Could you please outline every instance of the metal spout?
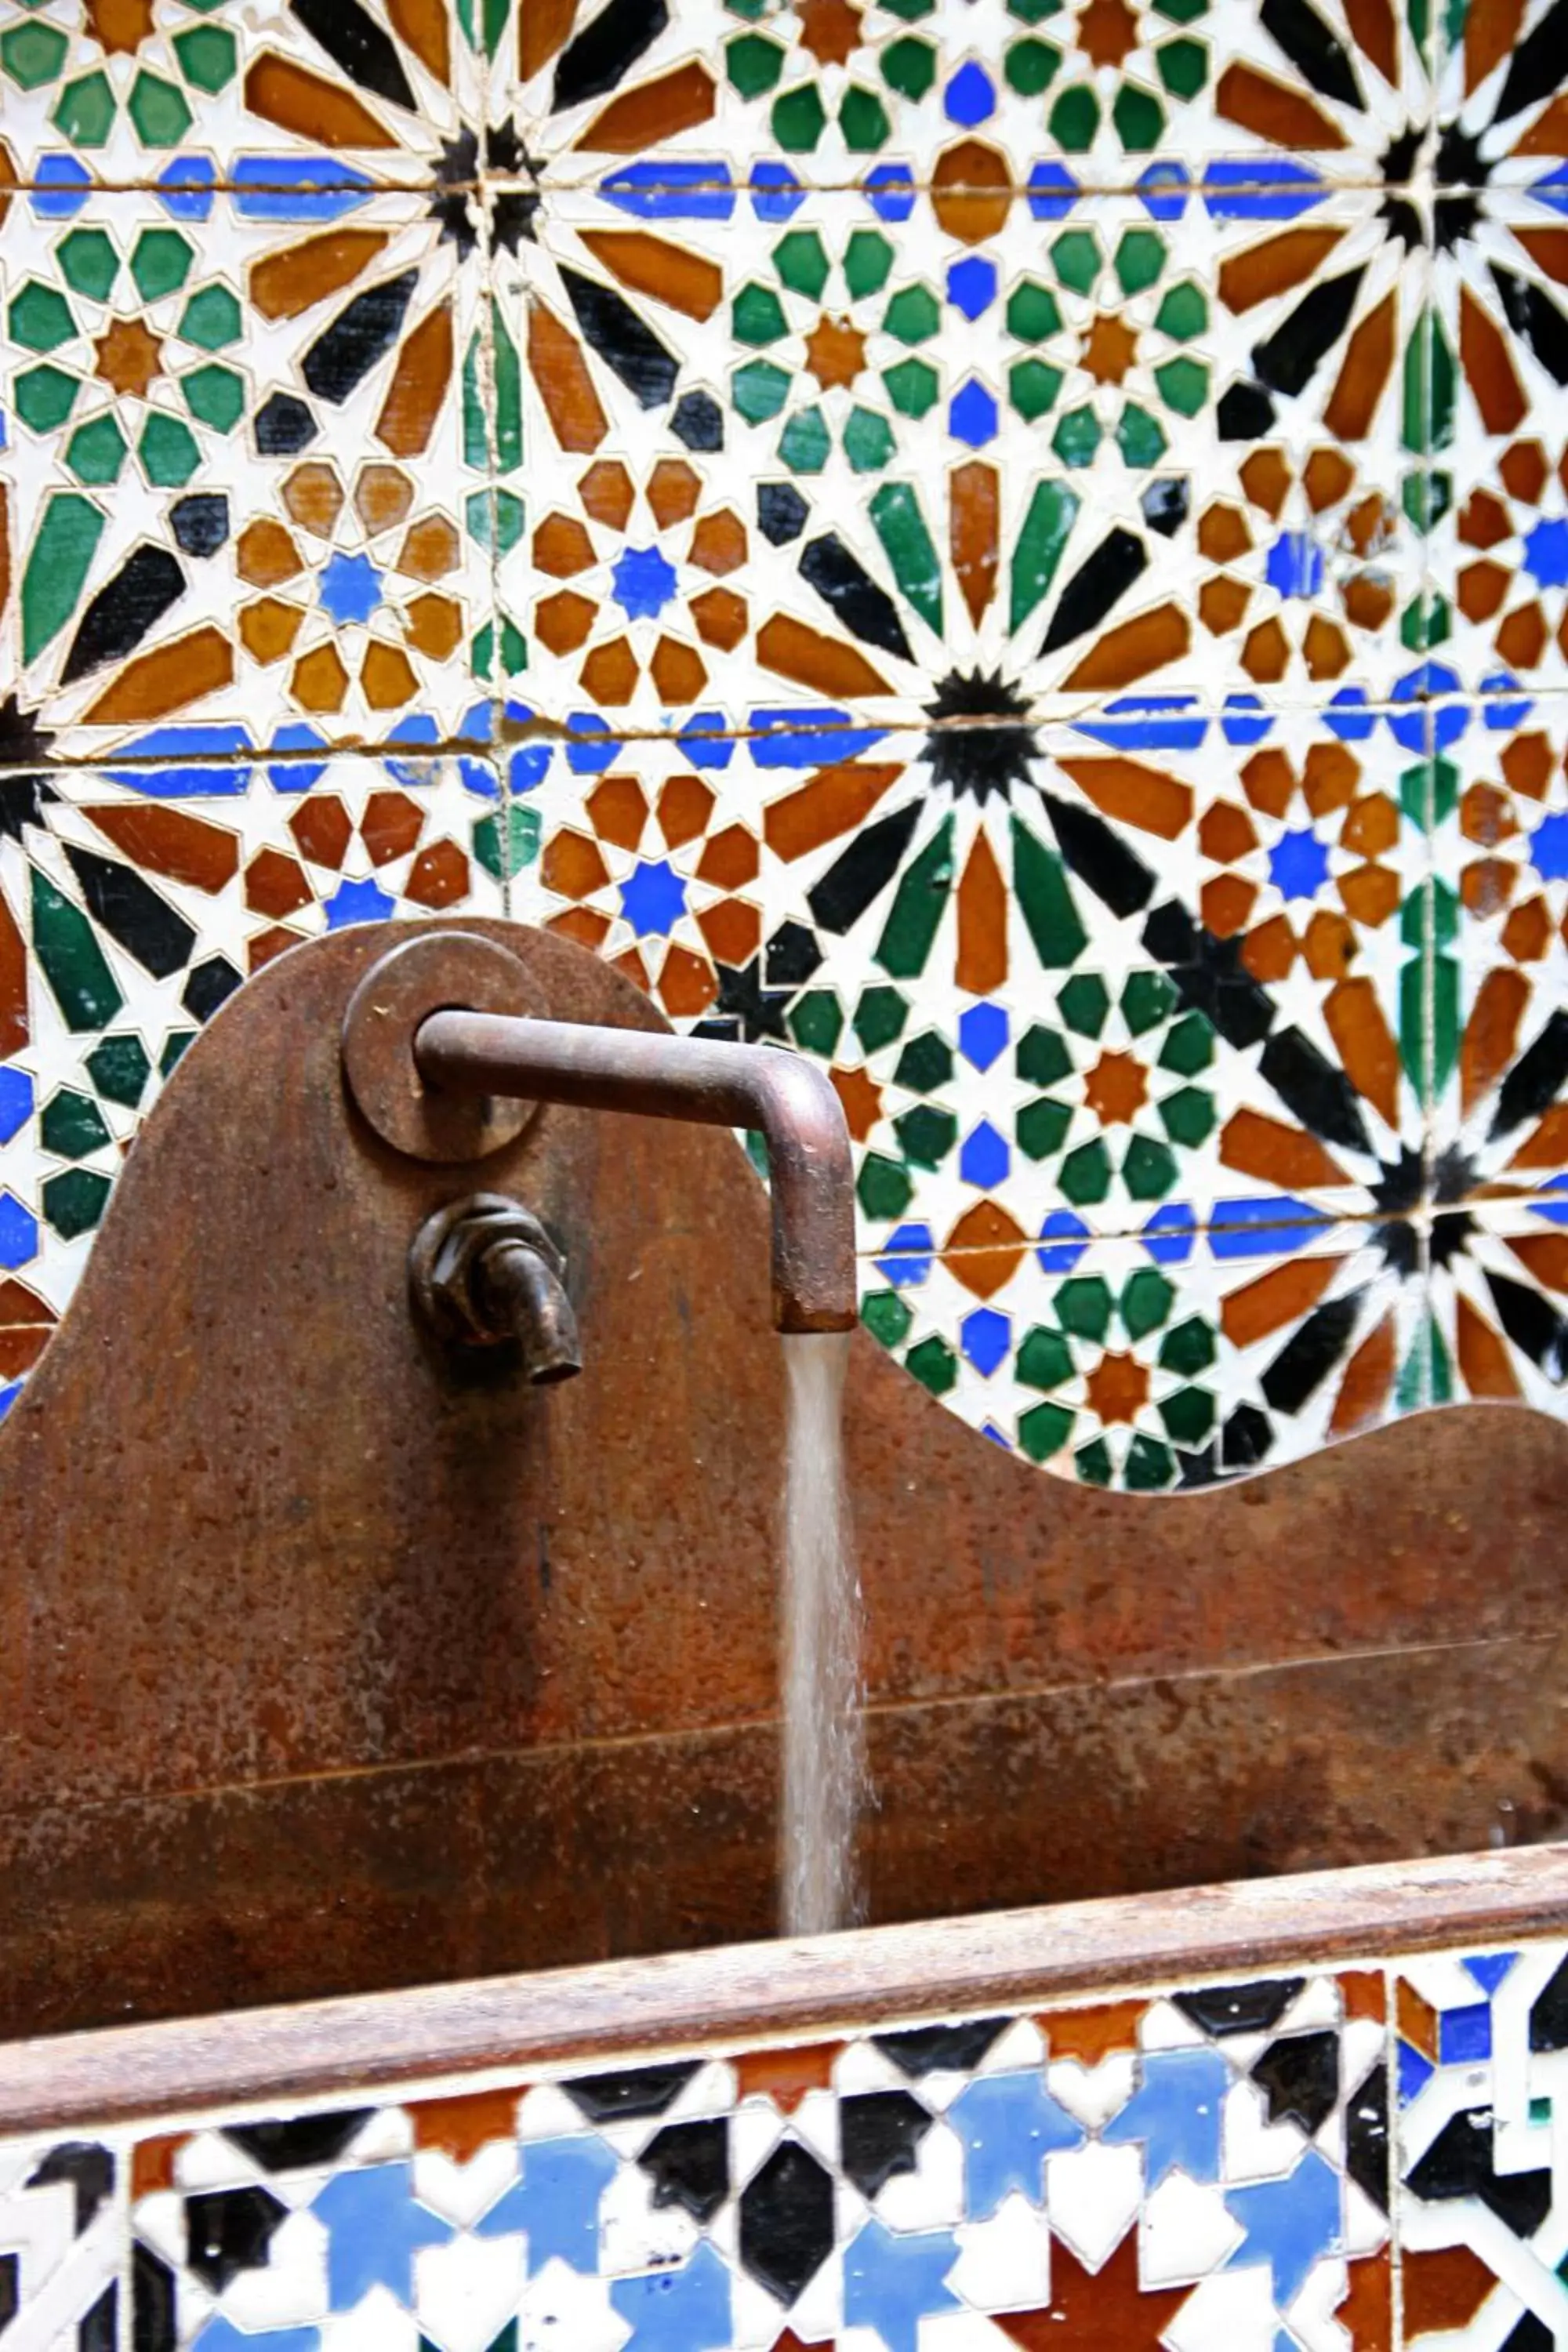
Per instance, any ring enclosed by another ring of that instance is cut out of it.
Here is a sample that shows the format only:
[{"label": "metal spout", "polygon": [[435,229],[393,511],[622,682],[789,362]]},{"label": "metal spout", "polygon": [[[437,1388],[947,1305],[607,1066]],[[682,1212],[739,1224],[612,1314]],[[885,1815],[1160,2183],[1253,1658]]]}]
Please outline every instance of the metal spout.
[{"label": "metal spout", "polygon": [[443,1093],[471,1097],[517,1097],[762,1131],[766,1144],[771,1181],[773,1310],[775,1328],[787,1334],[847,1330],[857,1321],[852,1163],[847,1123],[837,1093],[819,1068],[784,1050],[679,1037],[667,1034],[461,1010],[440,1010],[424,1018],[413,1039],[413,1059],[421,1081]]}]

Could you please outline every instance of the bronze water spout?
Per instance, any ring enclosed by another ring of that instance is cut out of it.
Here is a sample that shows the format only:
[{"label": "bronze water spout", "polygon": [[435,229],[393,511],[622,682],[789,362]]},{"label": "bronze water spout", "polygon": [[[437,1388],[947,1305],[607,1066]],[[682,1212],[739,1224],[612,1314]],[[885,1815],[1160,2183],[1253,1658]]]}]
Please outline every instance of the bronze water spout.
[{"label": "bronze water spout", "polygon": [[774,1328],[784,1333],[847,1332],[856,1322],[853,1168],[844,1112],[830,1081],[816,1066],[783,1049],[676,1036],[667,1032],[553,1021],[535,1015],[522,966],[504,950],[470,933],[428,933],[394,950],[368,972],[351,1003],[344,1030],[344,1067],[354,1099],[384,1139],[418,1158],[474,1159],[520,1132],[533,1105],[545,1102],[761,1131],[767,1149],[772,1200],[772,1287]]}]

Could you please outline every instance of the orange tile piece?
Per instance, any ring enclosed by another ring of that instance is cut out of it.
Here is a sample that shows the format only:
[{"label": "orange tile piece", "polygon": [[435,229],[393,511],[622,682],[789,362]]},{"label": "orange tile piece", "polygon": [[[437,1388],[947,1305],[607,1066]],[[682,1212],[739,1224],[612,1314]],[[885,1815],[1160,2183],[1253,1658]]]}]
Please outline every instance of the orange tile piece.
[{"label": "orange tile piece", "polygon": [[1456,1309],[1456,1349],[1460,1372],[1469,1394],[1474,1398],[1510,1401],[1522,1393],[1507,1344],[1462,1293],[1458,1293]]},{"label": "orange tile piece", "polygon": [[582,685],[595,702],[608,708],[620,708],[630,700],[637,681],[638,665],[628,639],[623,635],[594,649],[585,659],[581,675]]},{"label": "orange tile piece", "polygon": [[658,146],[686,130],[710,120],[715,108],[715,87],[712,76],[702,63],[692,61],[674,68],[656,79],[638,84],[610,102],[576,142],[578,148],[588,152],[636,154]]},{"label": "orange tile piece", "polygon": [[992,1201],[981,1201],[963,1213],[951,1229],[945,1245],[952,1273],[973,1295],[984,1298],[992,1297],[1009,1282],[1026,1255],[1026,1237],[1008,1213]]},{"label": "orange tile piece", "polygon": [[716,799],[711,790],[694,774],[684,772],[671,777],[660,788],[657,803],[657,818],[667,846],[673,849],[700,836],[708,824]]},{"label": "orange tile piece", "polygon": [[371,793],[360,823],[360,835],[374,866],[379,866],[407,854],[416,845],[426,820],[419,805],[405,793],[388,788]]},{"label": "orange tile piece", "polygon": [[978,140],[966,137],[942,152],[932,173],[931,206],[943,231],[966,246],[977,245],[999,234],[1006,220],[1014,194],[1011,172],[1005,157],[997,150]]},{"label": "orange tile piece", "polygon": [[412,457],[426,451],[453,383],[455,349],[452,305],[449,299],[441,302],[403,337],[391,382],[374,430],[376,437],[395,457]]},{"label": "orange tile piece", "polygon": [[412,864],[404,894],[412,902],[437,910],[458,902],[468,895],[471,879],[469,861],[459,846],[449,839],[443,839],[425,847]]},{"label": "orange tile piece", "polygon": [[816,2044],[753,2051],[734,2058],[738,2099],[769,2097],[783,2114],[793,2114],[809,2090],[832,2088],[834,2065],[844,2046],[839,2041]]},{"label": "orange tile piece", "polygon": [[1248,1108],[1235,1112],[1223,1129],[1221,1157],[1224,1164],[1290,1192],[1315,1186],[1344,1184],[1348,1178],[1327,1150],[1311,1137]]},{"label": "orange tile piece", "polygon": [[377,640],[368,646],[361,668],[361,684],[369,708],[378,710],[400,709],[415,699],[418,692],[418,677],[404,651]]},{"label": "orange tile piece", "polygon": [[326,462],[311,460],[298,465],[285,479],[282,489],[283,501],[295,523],[320,538],[331,537],[345,497],[335,468]]},{"label": "orange tile piece", "polygon": [[1221,1309],[1222,1328],[1235,1346],[1242,1349],[1304,1316],[1323,1297],[1341,1261],[1333,1257],[1310,1257],[1289,1261],[1226,1296]]},{"label": "orange tile piece", "polygon": [[252,265],[247,282],[252,305],[268,320],[292,319],[353,282],[382,254],[390,239],[390,231],[351,228],[331,230],[266,256]]},{"label": "orange tile piece", "polygon": [[410,601],[404,615],[409,644],[433,659],[445,661],[457,650],[463,635],[462,610],[455,600],[428,592]]},{"label": "orange tile piece", "polygon": [[991,2326],[1022,2352],[1159,2352],[1165,2331],[1192,2288],[1145,2288],[1139,2275],[1139,2231],[1133,2225],[1099,2271],[1089,2273],[1060,2239],[1051,2241],[1050,2304],[1034,2311],[992,2315]]},{"label": "orange tile piece", "polygon": [[612,774],[604,778],[588,795],[584,806],[597,837],[626,851],[635,853],[640,846],[649,811],[644,788],[633,774]]},{"label": "orange tile piece", "polygon": [[701,486],[695,470],[685,460],[661,459],[654,466],[645,490],[649,509],[662,529],[689,518],[696,510]]},{"label": "orange tile piece", "polygon": [[851,1136],[858,1141],[867,1141],[881,1115],[882,1101],[880,1090],[864,1069],[848,1070],[835,1067],[829,1070],[830,1080],[839,1098]]},{"label": "orange tile piece", "polygon": [[586,642],[599,608],[587,597],[574,591],[563,591],[541,600],[534,612],[534,628],[541,642],[550,651],[557,655],[574,651]]},{"label": "orange tile piece", "polygon": [[353,838],[353,824],[343,802],[334,793],[316,793],[306,799],[289,820],[289,828],[303,856],[312,864],[340,869]]},{"label": "orange tile piece", "polygon": [[127,663],[111,685],[82,714],[83,722],[91,725],[149,720],[184,708],[233,682],[235,662],[233,646],[216,627],[205,626]]},{"label": "orange tile piece", "polygon": [[617,531],[624,529],[631,512],[636,495],[626,466],[618,460],[600,460],[586,469],[578,482],[578,494],[584,511],[594,520]]},{"label": "orange tile piece", "polygon": [[1396,1370],[1396,1342],[1394,1313],[1391,1308],[1354,1350],[1342,1376],[1329,1423],[1329,1435],[1338,1438],[1373,1425],[1382,1419]]},{"label": "orange tile piece", "polygon": [[708,684],[708,673],[700,655],[694,649],[668,635],[660,635],[649,663],[649,674],[662,703],[677,708],[690,704],[701,695]]},{"label": "orange tile piece", "polygon": [[277,919],[311,904],[314,894],[300,865],[279,849],[268,846],[258,851],[246,870],[245,902],[252,910]]},{"label": "orange tile piece", "polygon": [[731,509],[724,509],[700,520],[694,530],[689,554],[691,563],[715,577],[723,577],[742,566],[747,558],[747,534],[742,521]]},{"label": "orange tile piece", "polygon": [[973,995],[988,995],[1005,983],[1008,971],[1008,890],[986,832],[978,830],[974,836],[956,892],[958,937],[954,971],[958,985]]},{"label": "orange tile piece", "polygon": [[228,829],[163,803],[130,803],[85,809],[93,825],[135,865],[211,894],[222,889],[239,870],[240,847],[237,836]]},{"label": "orange tile piece", "polygon": [[741,888],[754,880],[760,869],[760,855],[755,838],[742,824],[735,824],[722,829],[707,844],[697,868],[698,878],[729,891]]},{"label": "orange tile piece", "polygon": [[1402,2250],[1401,2278],[1405,2339],[1409,2342],[1429,2334],[1447,2334],[1467,2327],[1498,2284],[1495,2276],[1468,2247],[1458,2246],[1434,2252]]},{"label": "orange tile piece", "polygon": [[1035,2020],[1047,2039],[1048,2060],[1073,2060],[1090,2070],[1113,2053],[1137,2051],[1137,2027],[1149,2004],[1140,1998],[1093,2005],[1081,2009],[1036,2013]]},{"label": "orange tile piece", "polygon": [[272,587],[297,576],[303,563],[293,540],[282,525],[269,519],[260,519],[245,527],[236,544],[236,563],[241,579],[258,587]]},{"label": "orange tile piece", "polygon": [[421,518],[409,527],[396,562],[396,569],[406,576],[433,583],[456,569],[461,552],[458,531],[446,516],[433,515]]},{"label": "orange tile piece", "polygon": [[689,600],[688,610],[702,641],[723,651],[733,650],[744,635],[748,618],[746,603],[741,595],[728,589],[713,588]]},{"label": "orange tile piece", "polygon": [[580,239],[616,280],[630,291],[650,297],[697,320],[707,320],[718,308],[722,298],[722,273],[717,265],[695,250],[643,231],[616,231],[584,228]]}]

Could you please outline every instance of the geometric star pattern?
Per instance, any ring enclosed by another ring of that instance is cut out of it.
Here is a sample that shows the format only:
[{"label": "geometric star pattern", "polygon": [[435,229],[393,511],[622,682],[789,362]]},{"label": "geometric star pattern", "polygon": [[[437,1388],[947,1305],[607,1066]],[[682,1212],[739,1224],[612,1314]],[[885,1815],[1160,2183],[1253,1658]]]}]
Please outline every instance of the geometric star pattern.
[{"label": "geometric star pattern", "polygon": [[193,1033],[260,963],[325,928],[395,914],[500,913],[557,929],[617,964],[679,1028],[806,1053],[831,1073],[854,1138],[863,1320],[961,1418],[1056,1475],[1161,1493],[1259,1470],[1427,1405],[1478,1397],[1563,1411],[1568,1321],[1568,56],[1554,0],[1429,9],[1401,0],[96,0],[67,12],[0,0],[0,1407],[67,1308],[124,1153]]}]

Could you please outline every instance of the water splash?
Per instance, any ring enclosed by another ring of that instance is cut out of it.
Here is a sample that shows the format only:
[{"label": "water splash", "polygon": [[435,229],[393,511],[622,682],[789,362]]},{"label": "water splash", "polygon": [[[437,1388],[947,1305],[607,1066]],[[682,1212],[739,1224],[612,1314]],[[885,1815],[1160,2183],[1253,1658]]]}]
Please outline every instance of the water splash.
[{"label": "water splash", "polygon": [[790,1937],[828,1932],[855,1924],[860,1914],[855,1866],[855,1829],[865,1790],[860,1669],[860,1598],[852,1549],[842,1468],[842,1401],[849,1352],[848,1334],[785,1337],[789,1409],[784,1510],[783,1635],[784,1758],[780,1861],[782,1931]]}]

